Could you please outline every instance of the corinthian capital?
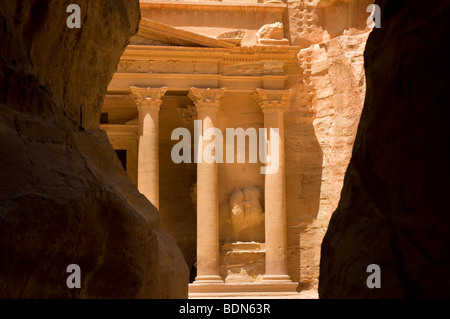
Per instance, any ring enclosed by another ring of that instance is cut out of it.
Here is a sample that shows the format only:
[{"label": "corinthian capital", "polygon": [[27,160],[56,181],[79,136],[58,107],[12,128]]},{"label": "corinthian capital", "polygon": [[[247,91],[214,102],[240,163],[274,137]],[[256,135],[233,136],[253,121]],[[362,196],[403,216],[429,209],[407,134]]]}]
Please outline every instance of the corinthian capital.
[{"label": "corinthian capital", "polygon": [[139,87],[131,86],[130,89],[131,93],[130,96],[139,108],[147,108],[159,110],[162,103],[162,98],[167,91],[167,87],[157,88],[143,87]]},{"label": "corinthian capital", "polygon": [[220,100],[223,96],[226,90],[225,88],[216,89],[212,89],[208,88],[207,89],[195,88],[191,88],[188,95],[189,97],[194,103],[197,110],[207,109],[211,109],[218,110],[220,104]]},{"label": "corinthian capital", "polygon": [[292,89],[286,90],[274,90],[256,89],[255,96],[263,112],[277,112],[284,111],[287,105],[287,103],[292,93]]}]

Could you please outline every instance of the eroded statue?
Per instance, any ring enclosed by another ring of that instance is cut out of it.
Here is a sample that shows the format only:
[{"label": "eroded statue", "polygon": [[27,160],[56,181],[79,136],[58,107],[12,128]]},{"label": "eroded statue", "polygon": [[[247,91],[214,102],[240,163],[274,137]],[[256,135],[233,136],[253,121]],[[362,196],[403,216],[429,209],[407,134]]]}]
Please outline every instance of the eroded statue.
[{"label": "eroded statue", "polygon": [[233,192],[230,197],[229,203],[221,206],[221,225],[222,237],[226,242],[235,241],[249,241],[264,242],[264,213],[261,204],[261,191],[258,187],[252,186],[246,186],[243,190],[236,188]]}]

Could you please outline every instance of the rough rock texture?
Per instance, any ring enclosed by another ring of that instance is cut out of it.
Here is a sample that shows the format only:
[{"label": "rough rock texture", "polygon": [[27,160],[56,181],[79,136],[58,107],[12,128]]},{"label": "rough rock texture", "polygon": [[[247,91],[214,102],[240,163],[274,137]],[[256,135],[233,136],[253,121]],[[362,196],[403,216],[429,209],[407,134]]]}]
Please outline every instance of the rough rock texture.
[{"label": "rough rock texture", "polygon": [[257,33],[256,32],[256,37],[258,40],[261,39],[273,39],[280,40],[284,38],[283,25],[282,23],[278,22],[275,23],[266,25],[265,25],[259,29]]},{"label": "rough rock texture", "polygon": [[290,81],[294,92],[290,107],[285,115],[286,163],[286,183],[288,234],[288,261],[289,273],[292,279],[300,282],[299,290],[317,289],[319,273],[320,247],[332,213],[337,206],[346,168],[349,162],[365,93],[365,82],[363,54],[367,38],[371,30],[366,25],[367,14],[366,7],[373,1],[309,1],[289,0],[285,25],[289,27],[289,37],[294,45],[298,45],[302,47],[298,56],[301,73],[300,78],[290,77]]},{"label": "rough rock texture", "polygon": [[[448,204],[450,169],[450,135],[447,80],[449,72],[447,62],[450,51],[441,41],[449,36],[450,28],[447,22],[450,11],[450,4],[443,1],[438,2],[404,1],[376,1],[381,7],[381,28],[373,31],[369,38],[365,53],[367,81],[367,93],[350,164],[346,172],[344,186],[338,208],[334,213],[322,245],[319,292],[320,298],[450,298],[450,241],[448,235],[450,224]],[[368,264],[378,264],[381,269],[381,289],[369,289],[366,285],[366,280],[369,275],[366,271]]]},{"label": "rough rock texture", "polygon": [[[168,235],[159,232],[159,218],[156,209],[140,194],[124,172],[104,132],[97,130],[101,106],[106,89],[129,38],[136,32],[139,18],[138,0],[77,1],[82,10],[82,29],[70,29],[66,27],[68,1],[48,0],[2,1],[0,5],[0,38],[2,42],[0,53],[0,258],[0,298],[76,298],[80,297],[121,298],[181,298],[187,296],[188,269],[175,243]],[[81,267],[82,283],[81,289],[68,289],[66,285],[66,269],[69,264],[77,264]]]}]

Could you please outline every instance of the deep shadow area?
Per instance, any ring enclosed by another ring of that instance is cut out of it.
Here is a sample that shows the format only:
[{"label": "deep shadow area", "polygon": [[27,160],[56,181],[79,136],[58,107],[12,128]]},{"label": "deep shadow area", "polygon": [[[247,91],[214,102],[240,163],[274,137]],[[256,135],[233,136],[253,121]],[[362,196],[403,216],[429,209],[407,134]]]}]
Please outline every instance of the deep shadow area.
[{"label": "deep shadow area", "polygon": [[[71,29],[66,25],[68,0],[40,0],[20,1],[0,1],[0,4],[0,172],[0,298],[31,298],[187,298],[188,269],[174,239],[160,230],[158,211],[137,189],[125,172],[104,131],[99,130],[101,109],[107,87],[130,38],[137,32],[140,17],[139,0],[79,0],[81,29]],[[75,265],[80,268],[79,288],[73,289],[67,284],[69,265]]]},{"label": "deep shadow area", "polygon": [[[365,50],[365,62],[367,85],[366,97],[350,164],[347,170],[339,206],[333,215],[322,245],[319,286],[319,298],[450,298],[450,240],[448,234],[450,219],[448,204],[450,169],[450,135],[448,97],[448,60],[450,49],[442,43],[450,31],[447,20],[450,13],[450,4],[446,2],[401,1],[386,0],[375,2],[381,6],[381,28],[372,31]],[[380,265],[381,272],[381,288],[368,288],[366,281],[369,275],[366,268],[372,264]]]}]

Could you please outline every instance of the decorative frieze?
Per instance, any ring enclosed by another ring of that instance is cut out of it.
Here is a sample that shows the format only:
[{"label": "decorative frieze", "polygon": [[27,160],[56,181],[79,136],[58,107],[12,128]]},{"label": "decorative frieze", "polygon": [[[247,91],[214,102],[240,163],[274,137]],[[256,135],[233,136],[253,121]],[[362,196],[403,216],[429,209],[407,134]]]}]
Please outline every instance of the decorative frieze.
[{"label": "decorative frieze", "polygon": [[231,63],[245,63],[273,61],[297,61],[297,57],[300,47],[290,46],[268,46],[246,47],[223,48],[189,47],[174,47],[170,46],[160,47],[140,45],[129,45],[120,59],[125,60],[166,60],[193,61]]},{"label": "decorative frieze", "polygon": [[117,73],[135,73],[158,74],[217,74],[217,70],[218,68],[217,63],[210,62],[188,61],[182,61],[177,59],[164,61],[146,60],[132,60],[124,59],[119,62]]}]

